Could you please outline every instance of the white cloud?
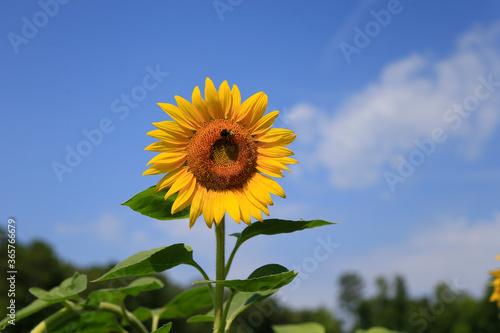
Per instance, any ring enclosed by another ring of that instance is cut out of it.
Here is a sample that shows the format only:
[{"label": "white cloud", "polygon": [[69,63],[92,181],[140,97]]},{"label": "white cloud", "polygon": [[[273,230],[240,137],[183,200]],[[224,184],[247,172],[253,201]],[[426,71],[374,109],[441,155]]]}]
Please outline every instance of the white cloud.
[{"label": "white cloud", "polygon": [[500,232],[500,213],[496,213],[491,220],[470,222],[465,219],[444,219],[436,223],[429,229],[417,231],[413,237],[401,243],[388,245],[375,251],[367,256],[352,258],[336,266],[336,271],[354,270],[363,275],[371,283],[378,276],[392,277],[396,274],[403,274],[407,280],[411,293],[430,293],[439,281],[456,282],[462,288],[476,295],[482,295],[486,283],[489,277],[488,272],[494,269],[498,269],[499,263],[494,257],[500,253],[500,246],[498,239]]},{"label": "white cloud", "polygon": [[104,241],[110,243],[120,243],[123,239],[123,222],[114,216],[110,214],[103,214],[97,221],[94,225],[92,229],[94,229],[97,235]]},{"label": "white cloud", "polygon": [[[452,110],[455,104],[465,104],[474,100],[478,93],[476,89],[481,83],[479,76],[487,80],[490,76],[494,82],[500,82],[500,22],[487,28],[478,26],[465,34],[458,40],[456,50],[445,59],[435,60],[428,56],[415,54],[388,65],[382,70],[377,81],[369,84],[362,90],[352,95],[330,115],[326,112],[308,104],[299,104],[290,110],[289,119],[299,134],[297,139],[299,144],[298,155],[305,155],[309,165],[318,164],[326,167],[330,172],[330,179],[334,186],[341,188],[364,187],[372,185],[381,179],[384,170],[400,156],[416,148],[415,139],[429,138],[434,129],[442,128],[448,137],[460,141],[462,153],[466,158],[473,158],[479,155],[484,142],[488,140],[498,125],[499,116],[497,106],[500,100],[500,93],[497,85],[490,96],[480,99],[478,108],[461,115]],[[489,92],[483,86],[479,92],[484,95]]]},{"label": "white cloud", "polygon": [[125,220],[119,217],[109,213],[104,213],[91,221],[79,222],[71,222],[57,223],[54,227],[55,231],[57,234],[66,238],[76,238],[80,241],[87,237],[91,237],[95,241],[96,237],[105,244],[110,244],[114,246],[125,247],[129,248],[130,246],[139,247],[143,245],[147,245],[150,236],[146,230],[138,228],[132,232],[126,231],[127,224]]}]

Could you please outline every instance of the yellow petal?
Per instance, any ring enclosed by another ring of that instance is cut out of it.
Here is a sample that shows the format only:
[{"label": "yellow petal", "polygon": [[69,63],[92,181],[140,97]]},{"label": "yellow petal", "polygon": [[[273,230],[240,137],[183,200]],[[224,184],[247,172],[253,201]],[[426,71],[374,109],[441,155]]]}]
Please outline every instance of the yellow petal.
[{"label": "yellow petal", "polygon": [[[253,195],[253,194],[248,188],[248,186],[244,186],[243,191],[250,204],[256,207],[261,210],[266,211],[267,211],[267,207],[260,199]],[[256,216],[252,214],[252,210],[250,206],[250,212],[254,217]]]},{"label": "yellow petal", "polygon": [[144,150],[158,152],[178,151],[182,151],[186,148],[183,146],[179,146],[179,144],[173,144],[169,142],[163,141],[159,141],[151,144],[145,148],[144,149]]},{"label": "yellow petal", "polygon": [[[253,111],[254,106],[258,101],[262,99],[266,99],[267,101],[267,96],[262,92],[260,92],[253,95],[244,102],[240,106],[237,110],[236,114],[232,117],[237,121],[242,121],[243,125],[247,125],[248,118],[250,118]],[[243,120],[244,120],[246,121],[244,123]]]},{"label": "yellow petal", "polygon": [[224,196],[223,201],[225,209],[231,217],[235,222],[240,223],[240,211],[237,198],[233,191],[229,190],[226,190],[223,192]]},{"label": "yellow petal", "polygon": [[186,186],[191,182],[194,177],[192,173],[188,171],[180,175],[179,175],[165,195],[165,200],[173,194],[177,192],[181,189]]},{"label": "yellow petal", "polygon": [[222,192],[214,192],[213,206],[213,210],[214,218],[216,225],[219,225],[220,221],[221,221],[225,214],[225,210],[222,201]]},{"label": "yellow petal", "polygon": [[186,172],[188,171],[188,167],[183,167],[168,173],[157,183],[154,193],[156,193],[163,190],[171,187],[173,183],[177,180],[177,178],[181,176]]},{"label": "yellow petal", "polygon": [[154,130],[149,132],[146,134],[155,138],[166,142],[172,145],[181,146],[187,146],[189,139],[187,138],[174,136],[162,130]]},{"label": "yellow petal", "polygon": [[276,168],[270,167],[266,165],[257,165],[256,169],[260,172],[273,177],[277,178],[284,177],[281,170],[278,168]]},{"label": "yellow petal", "polygon": [[[253,107],[253,108],[252,112],[248,114],[247,127],[250,128],[254,127],[254,126],[262,117],[267,107],[268,102],[268,98],[266,94],[263,93],[263,96],[257,100]],[[245,120],[243,120],[244,124]]]},{"label": "yellow petal", "polygon": [[193,121],[191,119],[186,113],[179,108],[171,104],[167,103],[158,103],[159,106],[171,117],[180,125],[188,129],[195,130],[198,128],[197,124]]},{"label": "yellow petal", "polygon": [[272,128],[267,131],[260,134],[255,137],[256,140],[262,142],[276,142],[282,139],[292,136],[294,133],[293,131],[286,129],[276,128]]},{"label": "yellow petal", "polygon": [[199,113],[205,123],[210,121],[210,115],[206,104],[201,95],[201,93],[199,88],[198,86],[193,90],[192,97],[192,103]]},{"label": "yellow petal", "polygon": [[143,175],[148,175],[163,174],[174,171],[175,170],[182,167],[185,163],[185,159],[180,159],[180,160],[169,162],[171,163],[156,163],[143,173]]},{"label": "yellow petal", "polygon": [[251,223],[250,208],[249,209],[250,204],[247,199],[243,192],[243,190],[238,190],[234,192],[237,198],[240,211],[240,216],[242,221],[248,225],[252,224]]},{"label": "yellow petal", "polygon": [[292,143],[295,140],[296,136],[297,135],[291,135],[293,136],[288,136],[280,139],[273,142],[258,142],[258,146],[264,148],[266,148],[276,146],[285,146]]},{"label": "yellow petal", "polygon": [[214,200],[214,191],[210,190],[208,190],[206,195],[203,209],[203,213],[205,221],[208,227],[211,228],[214,220],[213,210]]},{"label": "yellow petal", "polygon": [[275,195],[277,195],[283,198],[286,198],[284,191],[280,185],[275,181],[269,177],[259,173],[258,173],[254,175],[254,177],[255,181],[266,190]]},{"label": "yellow petal", "polygon": [[163,152],[157,155],[150,160],[147,165],[154,164],[171,164],[179,162],[181,160],[186,160],[186,156],[187,156],[185,151],[177,152],[173,152],[169,151],[167,152]]},{"label": "yellow petal", "polygon": [[273,124],[275,120],[278,116],[279,115],[279,111],[273,111],[258,120],[255,124],[250,130],[251,134],[253,135],[257,135],[269,129]]},{"label": "yellow petal", "polygon": [[241,103],[241,97],[240,92],[237,86],[235,85],[233,85],[231,92],[232,98],[232,102],[231,113],[227,115],[229,119],[233,120],[236,113],[236,111],[239,107]]},{"label": "yellow petal", "polygon": [[200,185],[196,184],[195,194],[191,205],[189,221],[190,225],[190,229],[194,225],[198,217],[203,213],[203,209],[206,195],[206,189]]},{"label": "yellow petal", "polygon": [[257,160],[257,164],[261,166],[267,166],[267,167],[283,169],[291,173],[290,169],[285,165],[291,164],[295,164],[299,163],[297,161],[293,159],[288,157],[276,158],[271,158],[266,156],[260,155],[258,155]]},{"label": "yellow petal", "polygon": [[252,194],[253,196],[266,205],[273,205],[273,203],[272,199],[270,195],[266,190],[262,188],[260,183],[254,179],[256,178],[254,177],[253,177],[249,179],[247,183],[248,189]]},{"label": "yellow petal", "polygon": [[205,89],[205,101],[208,108],[209,113],[212,117],[214,119],[218,119],[223,118],[221,110],[221,106],[219,100],[218,94],[212,81],[208,78],[206,78]]},{"label": "yellow petal", "polygon": [[151,123],[159,129],[164,131],[174,137],[180,137],[187,138],[192,136],[193,135],[192,131],[185,128],[179,125],[177,122],[173,121],[161,121],[163,122],[159,122]]},{"label": "yellow petal", "polygon": [[195,130],[199,128],[203,122],[203,118],[202,117],[196,108],[188,101],[180,96],[175,96],[176,101],[180,109],[183,111],[184,115],[190,123],[194,124],[196,126]]},{"label": "yellow petal", "polygon": [[259,154],[270,157],[276,158],[290,156],[295,154],[289,149],[285,147],[281,146],[275,146],[277,147],[273,147],[265,148],[259,147],[257,150]]},{"label": "yellow petal", "polygon": [[182,166],[185,163],[181,160],[176,164],[171,165],[165,164],[156,164],[151,166],[145,171],[144,171],[143,175],[153,175],[164,174]]},{"label": "yellow petal", "polygon": [[261,222],[263,222],[262,213],[262,211],[257,207],[255,207],[251,202],[249,205],[250,214],[255,218]]},{"label": "yellow petal", "polygon": [[221,107],[222,117],[228,116],[230,109],[231,111],[232,102],[232,98],[230,89],[228,84],[227,81],[223,81],[219,88],[218,95]]},{"label": "yellow petal", "polygon": [[264,173],[273,177],[283,177],[281,170],[287,168],[282,164],[274,161],[274,159],[268,158],[264,156],[260,155],[257,158],[257,170],[258,170]]},{"label": "yellow petal", "polygon": [[171,214],[174,214],[182,210],[191,204],[194,195],[194,191],[196,186],[196,180],[193,178],[189,184],[185,187],[179,191],[179,194],[173,204],[171,210]]},{"label": "yellow petal", "polygon": [[[299,162],[292,158],[288,157],[281,157],[279,158],[273,158],[273,160],[284,165],[297,164],[299,164]],[[286,167],[285,169],[287,169],[289,171]]]}]

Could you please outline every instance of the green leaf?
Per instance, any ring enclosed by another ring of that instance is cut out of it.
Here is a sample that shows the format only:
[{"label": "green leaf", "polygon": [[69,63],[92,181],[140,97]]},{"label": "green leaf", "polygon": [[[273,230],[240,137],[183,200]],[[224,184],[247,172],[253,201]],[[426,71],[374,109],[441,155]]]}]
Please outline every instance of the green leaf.
[{"label": "green leaf", "polygon": [[241,313],[251,305],[268,297],[277,292],[280,289],[275,289],[273,290],[263,291],[258,293],[248,292],[237,292],[232,301],[228,312],[226,326],[227,331],[232,323],[240,313]]},{"label": "green leaf", "polygon": [[196,312],[209,307],[213,306],[213,302],[208,288],[204,287],[196,288],[184,292],[180,294],[170,301],[166,306],[161,309],[160,316],[161,319],[165,319],[184,318],[192,315]]},{"label": "green leaf", "polygon": [[129,206],[133,210],[150,217],[160,220],[166,220],[181,219],[189,217],[190,210],[190,206],[174,214],[171,214],[171,209],[174,202],[177,197],[177,193],[172,195],[166,200],[163,198],[168,190],[161,191],[154,194],[155,185],[137,194],[121,205]]},{"label": "green leaf", "polygon": [[[247,308],[254,303],[262,300],[270,296],[278,291],[280,289],[270,290],[256,293],[250,292],[237,292],[233,298],[229,308],[227,317],[226,322],[226,330],[230,331],[229,330],[232,323],[237,316]],[[205,322],[214,322],[214,315],[213,309],[204,315],[198,315],[190,317],[187,321],[188,323]],[[226,307],[227,300],[224,304],[224,308]]]},{"label": "green leaf", "polygon": [[42,289],[38,288],[30,288],[29,290],[31,294],[42,300],[47,301],[63,301],[72,297],[83,291],[87,288],[87,276],[82,274],[81,276],[78,272],[74,272],[76,273],[70,278],[65,279],[59,286],[53,288],[48,292]]},{"label": "green leaf", "polygon": [[213,306],[213,302],[210,294],[208,288],[204,287],[200,287],[192,289],[183,292],[172,299],[166,305],[161,308],[153,309],[149,309],[142,307],[137,308],[133,313],[141,322],[149,319],[156,314],[162,319],[184,318],[190,316],[199,311]]},{"label": "green leaf", "polygon": [[175,244],[167,247],[162,247],[137,253],[118,264],[102,276],[92,282],[100,281],[127,276],[138,276],[158,273],[174,267],[181,264],[194,265],[195,263],[193,259],[192,248],[183,244]]},{"label": "green leaf", "polygon": [[153,311],[155,311],[155,309],[151,309],[146,307],[140,306],[139,307],[135,309],[132,313],[139,321],[143,322],[152,318],[154,314]]},{"label": "green leaf", "polygon": [[256,270],[245,280],[232,280],[212,281],[206,280],[193,283],[196,284],[211,283],[220,284],[231,289],[246,292],[253,292],[264,291],[281,288],[292,281],[298,273],[293,271],[289,271],[284,267],[277,264],[271,264],[260,267]]},{"label": "green leaf", "polygon": [[324,333],[326,332],[324,326],[320,324],[312,322],[307,322],[309,323],[294,324],[290,325],[273,325],[272,328],[273,329],[275,333],[305,333],[303,332],[312,333]]},{"label": "green leaf", "polygon": [[164,325],[158,329],[153,332],[154,333],[166,333],[170,332],[170,331],[172,327],[172,323],[171,322],[169,323]]},{"label": "green leaf", "polygon": [[197,315],[190,317],[187,321],[187,323],[191,323],[208,322],[212,322],[214,321],[214,317],[212,313],[212,315],[206,314],[208,315]]},{"label": "green leaf", "polygon": [[97,290],[91,293],[88,298],[90,302],[94,302],[98,303],[102,301],[113,302],[118,303],[122,300],[128,295],[137,296],[140,292],[154,290],[162,288],[164,285],[161,280],[153,277],[143,277],[133,281],[127,286],[119,288],[107,289],[103,289]]},{"label": "green leaf", "polygon": [[286,233],[291,233],[297,231],[328,225],[332,225],[333,223],[322,220],[300,221],[296,221],[276,219],[268,219],[261,222],[256,222],[247,227],[240,233],[230,234],[238,238],[235,247],[239,247],[244,242],[249,239],[259,235],[272,235]]},{"label": "green leaf", "polygon": [[76,317],[72,320],[61,323],[55,327],[50,327],[52,326],[49,322],[48,329],[49,333],[65,333],[69,332],[90,333],[122,332],[123,328],[119,324],[115,315],[105,312],[88,312]]},{"label": "green leaf", "polygon": [[[25,307],[21,309],[16,311],[15,322],[16,320],[16,322],[37,312],[45,308],[59,302],[55,301],[48,302],[40,299],[37,299]],[[0,329],[2,329],[8,325],[8,321],[12,319],[10,317],[6,317],[0,321]]]}]

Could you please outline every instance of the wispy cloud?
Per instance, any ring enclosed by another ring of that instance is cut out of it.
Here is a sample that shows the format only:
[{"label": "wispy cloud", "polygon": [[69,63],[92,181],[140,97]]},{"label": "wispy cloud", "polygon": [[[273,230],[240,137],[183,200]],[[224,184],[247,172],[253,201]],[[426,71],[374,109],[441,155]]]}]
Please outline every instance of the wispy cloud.
[{"label": "wispy cloud", "polygon": [[95,240],[96,239],[105,244],[117,247],[131,247],[129,246],[139,247],[143,245],[146,245],[149,239],[149,233],[143,228],[137,228],[137,230],[131,232],[126,231],[128,226],[125,220],[119,217],[109,213],[103,213],[93,220],[82,223],[72,222],[57,223],[54,227],[56,233],[61,236],[67,238],[81,238],[79,239],[90,237]]},{"label": "wispy cloud", "polygon": [[407,280],[411,292],[419,294],[431,292],[438,281],[457,282],[466,290],[478,295],[482,293],[489,276],[488,272],[499,266],[494,257],[500,253],[500,246],[498,242],[498,235],[500,235],[500,213],[496,213],[488,220],[470,221],[464,218],[453,219],[449,218],[437,220],[432,226],[415,232],[414,236],[399,243],[387,245],[363,257],[351,258],[339,264],[335,269],[358,271],[372,283],[375,277],[382,275],[390,277],[396,274],[403,274]]},{"label": "wispy cloud", "polygon": [[[500,21],[488,27],[478,26],[461,36],[453,53],[440,60],[421,54],[414,54],[386,66],[381,72],[378,79],[347,98],[332,114],[307,103],[298,104],[289,111],[291,123],[299,134],[297,139],[299,144],[298,154],[305,155],[309,165],[321,165],[329,170],[331,183],[338,188],[359,188],[371,186],[381,179],[385,169],[394,167],[401,156],[417,148],[415,140],[430,137],[435,129],[441,129],[447,137],[460,143],[460,154],[466,158],[473,159],[479,155],[483,146],[498,126],[499,115],[497,109],[500,99]],[[489,95],[484,99],[474,97],[478,94]],[[466,108],[456,109],[459,104]],[[489,87],[484,82],[490,81]],[[473,105],[476,100],[479,105]]]}]

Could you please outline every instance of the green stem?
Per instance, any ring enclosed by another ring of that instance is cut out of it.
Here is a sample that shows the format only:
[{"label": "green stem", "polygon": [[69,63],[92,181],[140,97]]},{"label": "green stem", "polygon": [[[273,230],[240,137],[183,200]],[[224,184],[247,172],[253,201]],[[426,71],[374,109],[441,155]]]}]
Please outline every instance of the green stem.
[{"label": "green stem", "polygon": [[147,329],[144,326],[132,313],[115,304],[106,302],[102,302],[95,308],[85,308],[70,301],[65,301],[64,303],[65,307],[38,324],[31,332],[34,333],[46,333],[76,317],[83,314],[88,310],[106,311],[114,314],[123,319],[127,319],[135,330],[141,333],[148,333]]},{"label": "green stem", "polygon": [[[224,310],[222,321],[222,322],[226,323],[227,317],[231,303],[236,293],[236,290],[231,289],[231,291],[230,295],[227,300],[226,303]],[[229,330],[231,323],[232,322],[227,322],[227,324],[225,328],[227,332]]]},{"label": "green stem", "polygon": [[226,278],[230,268],[236,252],[238,250],[239,246],[237,245],[236,244],[232,251],[229,258],[225,268],[225,271],[224,278]]},{"label": "green stem", "polygon": [[[216,281],[221,281],[225,279],[225,222],[223,217],[220,223],[215,227],[216,239]],[[224,286],[220,284],[216,284],[215,287],[214,312],[214,333],[224,333],[225,329],[224,328],[225,324],[222,317],[223,313],[223,308]]]},{"label": "green stem", "polygon": [[159,315],[158,314],[154,314],[152,317],[152,332],[153,332],[158,329],[159,317]]},{"label": "green stem", "polygon": [[115,304],[110,303],[106,302],[101,302],[96,309],[97,310],[110,312],[121,317],[121,318],[128,319],[132,327],[137,331],[143,333],[148,333],[148,331],[145,327],[141,321],[139,321],[137,317],[130,312],[126,310]]},{"label": "green stem", "polygon": [[[210,279],[204,270],[195,262],[191,264],[194,267],[200,272],[205,280],[210,280]],[[213,301],[214,299],[214,292],[212,284],[207,284],[207,286],[209,290],[210,294],[212,298]]]},{"label": "green stem", "polygon": [[31,332],[34,333],[46,333],[53,329],[70,320],[78,315],[78,313],[73,311],[71,308],[65,307],[38,324]]}]

